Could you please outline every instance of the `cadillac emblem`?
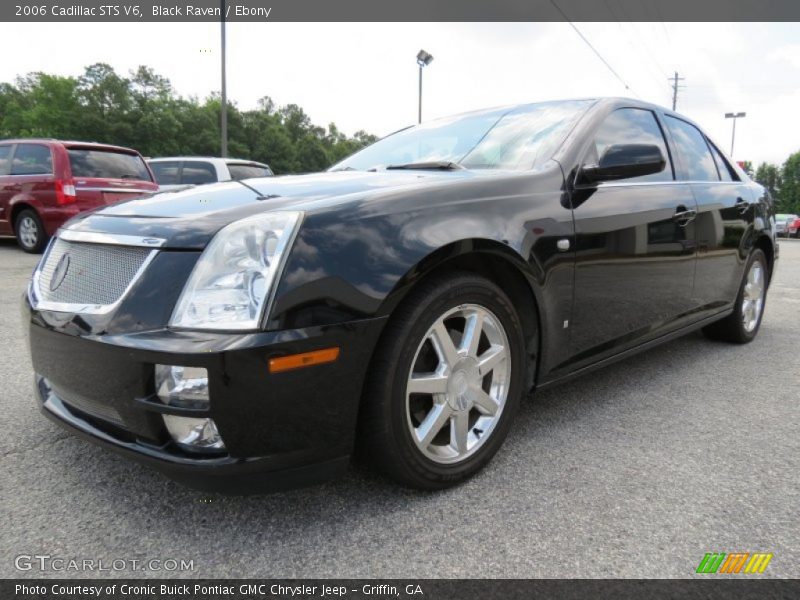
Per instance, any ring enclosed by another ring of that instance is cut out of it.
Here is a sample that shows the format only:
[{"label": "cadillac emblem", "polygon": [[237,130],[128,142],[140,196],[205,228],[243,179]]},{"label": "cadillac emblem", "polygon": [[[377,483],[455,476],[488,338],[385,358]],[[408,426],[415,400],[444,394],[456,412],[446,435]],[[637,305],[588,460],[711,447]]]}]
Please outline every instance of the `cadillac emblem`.
[{"label": "cadillac emblem", "polygon": [[51,277],[49,287],[51,292],[56,290],[63,282],[69,269],[70,263],[70,258],[68,253],[65,253],[59,261]]}]

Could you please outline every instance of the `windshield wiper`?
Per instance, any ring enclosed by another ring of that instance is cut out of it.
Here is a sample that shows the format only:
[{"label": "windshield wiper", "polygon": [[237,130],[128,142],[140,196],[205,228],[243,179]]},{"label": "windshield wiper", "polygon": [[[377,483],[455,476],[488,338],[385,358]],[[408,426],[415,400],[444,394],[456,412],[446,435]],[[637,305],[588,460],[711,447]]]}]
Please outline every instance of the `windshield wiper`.
[{"label": "windshield wiper", "polygon": [[393,165],[388,165],[384,168],[387,170],[461,170],[465,168],[459,164],[451,161],[431,161],[427,162],[422,162]]}]

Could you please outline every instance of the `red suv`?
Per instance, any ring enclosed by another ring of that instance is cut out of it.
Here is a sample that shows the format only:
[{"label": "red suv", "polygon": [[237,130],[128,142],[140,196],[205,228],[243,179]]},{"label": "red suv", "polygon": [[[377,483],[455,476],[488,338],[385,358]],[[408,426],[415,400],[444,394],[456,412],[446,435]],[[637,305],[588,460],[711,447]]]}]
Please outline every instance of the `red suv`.
[{"label": "red suv", "polygon": [[787,237],[800,238],[800,217],[788,220],[786,227],[786,233]]},{"label": "red suv", "polygon": [[81,212],[156,191],[158,187],[149,168],[140,154],[132,149],[101,144],[40,139],[0,140],[0,235],[15,235],[23,251],[34,253],[41,253],[49,238],[65,221]]}]

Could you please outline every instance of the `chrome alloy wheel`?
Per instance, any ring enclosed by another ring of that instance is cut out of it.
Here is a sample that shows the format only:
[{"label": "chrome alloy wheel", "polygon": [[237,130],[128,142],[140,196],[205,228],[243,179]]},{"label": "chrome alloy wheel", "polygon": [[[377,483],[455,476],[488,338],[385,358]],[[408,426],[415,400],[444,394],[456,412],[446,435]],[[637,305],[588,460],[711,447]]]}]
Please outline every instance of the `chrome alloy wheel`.
[{"label": "chrome alloy wheel", "polygon": [[752,264],[748,273],[743,291],[742,308],[742,313],[743,327],[748,334],[756,328],[763,308],[765,287],[764,268],[760,261],[756,260]]},{"label": "chrome alloy wheel", "polygon": [[465,304],[444,312],[431,326],[418,347],[409,373],[406,391],[406,417],[412,438],[418,448],[427,458],[442,464],[453,464],[461,462],[476,452],[491,436],[505,405],[511,380],[510,348],[507,336],[499,319],[487,309],[475,304]]},{"label": "chrome alloy wheel", "polygon": [[18,236],[23,245],[27,248],[33,248],[37,243],[39,232],[37,223],[31,216],[24,216],[20,221],[18,227]]}]

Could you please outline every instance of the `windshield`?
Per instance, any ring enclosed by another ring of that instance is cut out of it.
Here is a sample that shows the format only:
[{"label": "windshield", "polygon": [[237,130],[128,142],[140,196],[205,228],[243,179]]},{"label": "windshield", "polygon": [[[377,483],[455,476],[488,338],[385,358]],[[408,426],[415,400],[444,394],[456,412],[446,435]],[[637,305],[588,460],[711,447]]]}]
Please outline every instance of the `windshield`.
[{"label": "windshield", "polygon": [[465,168],[521,170],[531,169],[551,158],[580,115],[591,105],[591,100],[540,103],[513,108],[495,109],[440,119],[395,133],[362,150],[333,166],[330,170],[367,170],[423,163],[455,163]]}]

